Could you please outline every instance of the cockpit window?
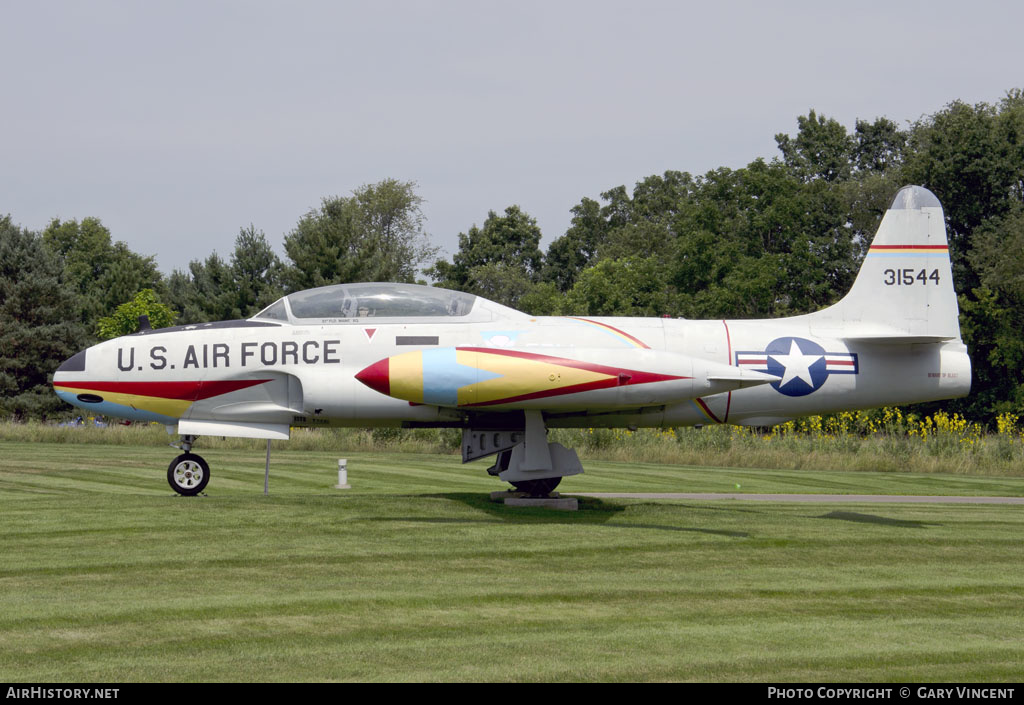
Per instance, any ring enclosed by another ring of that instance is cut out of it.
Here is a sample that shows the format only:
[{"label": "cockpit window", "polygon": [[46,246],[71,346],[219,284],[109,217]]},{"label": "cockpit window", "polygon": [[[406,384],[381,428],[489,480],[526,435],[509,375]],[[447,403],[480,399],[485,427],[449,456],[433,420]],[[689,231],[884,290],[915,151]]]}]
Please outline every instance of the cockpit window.
[{"label": "cockpit window", "polygon": [[[296,319],[352,319],[388,317],[456,317],[468,315],[476,299],[474,295],[421,285],[384,283],[365,284],[342,284],[298,292],[287,297],[292,314]],[[265,317],[280,301],[258,315]]]},{"label": "cockpit window", "polygon": [[288,321],[288,318],[283,299],[282,298],[256,315],[255,318],[271,319],[273,320]]}]

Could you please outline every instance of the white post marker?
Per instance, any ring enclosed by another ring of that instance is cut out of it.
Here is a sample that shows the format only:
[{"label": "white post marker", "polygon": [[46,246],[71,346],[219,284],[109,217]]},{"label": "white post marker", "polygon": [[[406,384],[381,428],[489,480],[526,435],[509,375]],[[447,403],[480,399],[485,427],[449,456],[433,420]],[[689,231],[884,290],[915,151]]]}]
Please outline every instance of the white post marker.
[{"label": "white post marker", "polygon": [[267,438],[267,443],[266,462],[265,473],[264,494],[266,497],[269,493],[269,470],[270,462],[271,444],[271,440]]},{"label": "white post marker", "polygon": [[347,478],[347,459],[338,459],[338,482],[334,489],[350,489]]}]

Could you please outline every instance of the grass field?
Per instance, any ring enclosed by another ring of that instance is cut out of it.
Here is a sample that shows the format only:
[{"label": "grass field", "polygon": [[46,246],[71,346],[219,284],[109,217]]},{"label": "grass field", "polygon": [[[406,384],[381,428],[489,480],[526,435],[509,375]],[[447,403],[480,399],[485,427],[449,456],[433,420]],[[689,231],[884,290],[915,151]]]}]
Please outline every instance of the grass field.
[{"label": "grass field", "polygon": [[[490,504],[486,494],[502,485],[484,474],[485,461],[462,466],[454,456],[348,452],[351,491],[334,491],[338,452],[274,449],[270,497],[262,496],[264,454],[259,449],[199,449],[214,470],[206,498],[173,497],[164,478],[172,448],[3,441],[0,452],[0,681],[315,681],[326,680],[647,681],[1017,681],[1024,675],[1024,550],[1021,506],[818,504],[585,499],[576,514]],[[565,480],[563,491],[774,492],[983,495],[1024,495],[1024,478],[963,475],[708,468],[586,461],[587,474]]]}]

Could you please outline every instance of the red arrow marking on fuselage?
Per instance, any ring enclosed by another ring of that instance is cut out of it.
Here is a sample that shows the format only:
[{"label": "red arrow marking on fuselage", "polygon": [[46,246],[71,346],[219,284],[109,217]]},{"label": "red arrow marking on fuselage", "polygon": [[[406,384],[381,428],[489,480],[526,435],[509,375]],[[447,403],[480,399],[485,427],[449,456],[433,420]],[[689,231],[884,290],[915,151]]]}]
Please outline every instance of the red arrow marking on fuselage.
[{"label": "red arrow marking on fuselage", "polygon": [[272,381],[266,378],[256,380],[219,380],[168,382],[58,382],[53,385],[65,388],[104,392],[110,392],[168,399],[195,401],[210,398]]}]

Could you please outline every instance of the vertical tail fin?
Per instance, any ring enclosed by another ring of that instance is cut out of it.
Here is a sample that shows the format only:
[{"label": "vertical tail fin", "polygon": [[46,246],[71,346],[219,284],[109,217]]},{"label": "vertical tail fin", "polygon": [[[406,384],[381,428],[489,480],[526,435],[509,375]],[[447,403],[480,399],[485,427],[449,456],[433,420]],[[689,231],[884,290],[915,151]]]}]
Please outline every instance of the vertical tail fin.
[{"label": "vertical tail fin", "polygon": [[900,190],[885,214],[850,292],[834,306],[811,315],[812,330],[849,339],[901,342],[934,342],[960,339],[957,298],[954,288],[942,207],[936,196],[921,186],[907,186]]}]

